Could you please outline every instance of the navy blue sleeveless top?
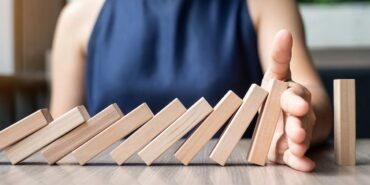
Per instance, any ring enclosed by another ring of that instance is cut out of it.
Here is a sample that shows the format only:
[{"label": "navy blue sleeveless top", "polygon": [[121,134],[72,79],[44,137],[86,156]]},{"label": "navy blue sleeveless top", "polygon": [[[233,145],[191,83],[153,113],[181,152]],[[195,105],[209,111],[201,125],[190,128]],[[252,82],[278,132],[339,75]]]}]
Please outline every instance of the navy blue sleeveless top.
[{"label": "navy blue sleeveless top", "polygon": [[93,29],[88,45],[85,82],[86,94],[86,103],[89,113],[93,115],[112,103],[117,103],[123,112],[127,113],[142,103],[146,101],[155,114],[174,99],[178,98],[188,108],[200,98],[204,96],[213,107],[225,94],[228,90],[232,90],[242,98],[251,84],[261,82],[262,72],[258,57],[256,35],[245,0],[106,0]]}]

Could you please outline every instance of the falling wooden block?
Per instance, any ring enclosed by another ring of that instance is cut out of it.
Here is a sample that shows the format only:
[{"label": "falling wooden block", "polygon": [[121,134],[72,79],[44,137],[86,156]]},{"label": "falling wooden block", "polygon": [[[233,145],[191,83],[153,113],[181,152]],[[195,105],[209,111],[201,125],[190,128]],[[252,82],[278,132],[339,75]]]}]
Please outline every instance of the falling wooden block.
[{"label": "falling wooden block", "polygon": [[119,108],[116,104],[112,104],[97,114],[93,117],[70,132],[44,148],[41,152],[43,156],[49,164],[53,164],[77,148],[96,135],[112,124],[123,116],[123,114]]},{"label": "falling wooden block", "polygon": [[204,98],[201,98],[191,107],[179,118],[159,135],[151,142],[141,150],[138,154],[144,161],[148,165],[149,165],[162,154],[171,146],[188,132],[207,116],[208,114],[212,112],[212,108]]},{"label": "falling wooden block", "polygon": [[206,118],[194,132],[175,153],[175,157],[181,161],[184,165],[188,165],[190,162],[216,133],[227,121],[237,110],[242,103],[242,99],[233,92],[229,91],[218,103],[215,107],[213,112]]},{"label": "falling wooden block", "polygon": [[262,112],[259,117],[252,137],[251,144],[249,152],[247,159],[248,163],[259,165],[265,165],[267,157],[276,127],[281,111],[280,99],[281,95],[288,87],[288,83],[282,81],[276,80],[270,80],[268,90],[269,88],[269,94],[265,103],[262,109]]},{"label": "falling wooden block", "polygon": [[53,119],[48,110],[46,109],[41,109],[28,116],[8,127],[1,131],[0,132],[0,150],[2,150],[7,147],[17,142],[45,126],[53,120]]},{"label": "falling wooden block", "polygon": [[118,165],[122,165],[126,160],[141,149],[147,144],[155,137],[159,134],[184,113],[186,109],[181,102],[177,99],[175,99],[169,104],[164,108],[149,121],[140,128],[122,143],[115,149],[111,153],[112,158],[115,160]]},{"label": "falling wooden block", "polygon": [[81,146],[72,152],[73,156],[76,158],[80,165],[84,165],[90,160],[97,155],[116,142],[123,138],[138,128],[153,117],[153,113],[145,102],[128,114],[120,119],[110,126],[91,139]]},{"label": "falling wooden block", "polygon": [[16,164],[36,152],[42,148],[65,134],[78,126],[83,123],[88,119],[89,119],[89,115],[84,106],[79,106],[74,108],[53,121],[49,124],[26,138],[11,146],[5,149],[5,153],[11,162],[12,164]]},{"label": "falling wooden block", "polygon": [[334,80],[334,146],[336,163],[340,165],[356,165],[356,104],[355,79],[341,79],[339,80]]},{"label": "falling wooden block", "polygon": [[254,84],[252,84],[250,88],[246,94],[244,98],[241,106],[226,128],[210,155],[210,158],[219,164],[223,166],[226,162],[232,152],[255,116],[258,110],[261,106],[266,98],[268,92],[262,88]]}]

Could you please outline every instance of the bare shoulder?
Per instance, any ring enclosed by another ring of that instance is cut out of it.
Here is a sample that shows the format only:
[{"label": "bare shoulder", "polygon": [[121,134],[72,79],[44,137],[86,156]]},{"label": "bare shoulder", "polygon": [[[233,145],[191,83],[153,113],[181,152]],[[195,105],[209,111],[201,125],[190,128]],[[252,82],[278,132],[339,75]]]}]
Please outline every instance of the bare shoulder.
[{"label": "bare shoulder", "polygon": [[269,19],[280,20],[280,22],[282,18],[295,18],[297,17],[298,9],[297,4],[295,0],[246,0],[252,20],[256,29],[260,28],[261,22],[264,20]]},{"label": "bare shoulder", "polygon": [[264,0],[246,0],[247,5],[249,10],[249,13],[253,22],[255,29],[257,30],[259,26],[260,18],[261,13],[264,2]]},{"label": "bare shoulder", "polygon": [[86,51],[86,47],[94,25],[96,20],[103,5],[105,0],[74,0],[65,7],[61,13],[59,18],[58,25],[58,29],[63,32],[67,35],[75,39],[81,45],[82,49]]}]

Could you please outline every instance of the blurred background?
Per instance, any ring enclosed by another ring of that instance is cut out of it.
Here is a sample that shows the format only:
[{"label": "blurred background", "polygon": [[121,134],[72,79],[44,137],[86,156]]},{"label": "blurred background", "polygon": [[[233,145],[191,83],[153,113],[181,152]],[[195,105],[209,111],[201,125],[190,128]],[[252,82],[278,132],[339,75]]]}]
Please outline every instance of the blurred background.
[{"label": "blurred background", "polygon": [[[0,0],[0,129],[4,128],[9,125],[40,108],[48,107],[49,95],[49,69],[51,44],[57,19],[60,12],[65,5],[71,1],[64,0]],[[326,86],[328,92],[332,97],[332,80],[338,78],[356,78],[357,88],[357,137],[370,137],[370,116],[366,116],[367,106],[370,102],[370,0],[298,0],[305,27],[307,42],[314,62]]]}]

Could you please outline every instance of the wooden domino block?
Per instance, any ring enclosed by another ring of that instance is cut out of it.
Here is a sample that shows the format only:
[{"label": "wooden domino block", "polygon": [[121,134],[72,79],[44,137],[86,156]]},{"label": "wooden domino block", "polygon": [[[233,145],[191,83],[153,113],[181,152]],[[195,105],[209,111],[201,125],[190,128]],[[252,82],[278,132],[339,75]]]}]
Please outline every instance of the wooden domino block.
[{"label": "wooden domino block", "polygon": [[122,143],[115,149],[111,153],[112,158],[115,160],[118,165],[122,165],[126,160],[141,149],[171,124],[185,112],[186,112],[186,109],[181,102],[177,99],[175,99],[157,114],[148,122],[140,128]]},{"label": "wooden domino block", "polygon": [[252,137],[251,144],[247,159],[248,163],[259,165],[265,165],[270,146],[271,144],[278,120],[281,113],[281,109],[280,100],[281,95],[288,87],[288,83],[277,80],[270,80],[268,90],[269,88],[269,94],[257,122],[255,130]]},{"label": "wooden domino block", "polygon": [[55,141],[43,149],[41,152],[43,156],[49,164],[53,164],[77,148],[96,135],[112,124],[123,116],[123,114],[119,108],[116,104],[112,104],[81,125],[76,128],[67,134]]},{"label": "wooden domino block", "polygon": [[232,152],[255,116],[257,112],[265,100],[268,93],[262,88],[254,84],[252,85],[244,97],[243,102],[241,106],[221,136],[215,147],[211,153],[210,158],[219,164],[223,166],[226,162]]},{"label": "wooden domino block", "polygon": [[17,142],[45,126],[53,120],[53,119],[48,110],[46,109],[41,109],[28,116],[8,127],[1,131],[0,132],[0,150],[2,150],[7,147]]},{"label": "wooden domino block", "polygon": [[153,113],[152,112],[146,103],[144,103],[110,126],[94,137],[78,148],[72,152],[73,156],[76,158],[80,165],[84,165],[90,160],[97,155],[116,142],[123,138],[138,128],[153,117]]},{"label": "wooden domino block", "polygon": [[212,108],[204,98],[201,98],[191,107],[179,118],[151,142],[141,150],[138,154],[143,160],[147,165],[149,165],[162,154],[171,146],[176,142],[194,127],[201,121],[210,113],[212,112]]},{"label": "wooden domino block", "polygon": [[355,79],[341,79],[339,80],[334,80],[334,146],[336,163],[340,165],[356,165],[356,110]]},{"label": "wooden domino block", "polygon": [[36,152],[42,148],[65,134],[78,126],[83,123],[90,118],[89,115],[84,106],[79,106],[74,108],[53,121],[49,124],[26,138],[11,146],[5,149],[5,153],[11,162],[12,164],[16,164]]},{"label": "wooden domino block", "polygon": [[242,99],[233,92],[229,91],[218,103],[215,107],[213,112],[206,118],[194,132],[175,153],[175,157],[181,161],[184,165],[188,165],[190,162],[216,133],[238,109],[242,103]]}]

